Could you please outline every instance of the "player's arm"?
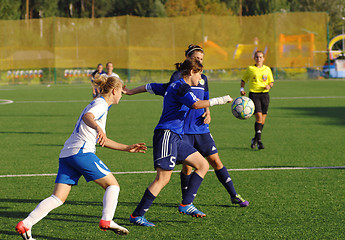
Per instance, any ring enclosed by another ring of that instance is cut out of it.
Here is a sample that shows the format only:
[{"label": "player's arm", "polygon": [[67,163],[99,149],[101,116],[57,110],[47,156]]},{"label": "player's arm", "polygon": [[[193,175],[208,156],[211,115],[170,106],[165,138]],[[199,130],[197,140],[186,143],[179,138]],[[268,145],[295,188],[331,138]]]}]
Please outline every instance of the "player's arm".
[{"label": "player's arm", "polygon": [[97,132],[97,138],[96,136],[97,141],[102,147],[106,147],[115,150],[125,151],[132,152],[138,152],[145,153],[145,152],[147,148],[144,143],[138,143],[130,145],[127,145],[116,142],[106,137],[106,135],[101,128],[96,122],[94,119],[95,117],[93,113],[88,112],[84,115],[82,119],[86,125],[96,130]]},{"label": "player's arm", "polygon": [[126,145],[121,143],[119,143],[107,138],[105,141],[104,146],[110,149],[122,151],[132,152],[136,152],[145,153],[145,152],[147,149],[147,147],[145,145],[145,143],[138,143],[130,145]]},{"label": "player's arm", "polygon": [[147,92],[146,87],[146,85],[144,85],[131,89],[126,88],[126,86],[123,87],[123,93],[127,95],[132,95],[140,93]]},{"label": "player's arm", "polygon": [[96,140],[97,138],[97,143],[99,143],[103,148],[105,143],[105,142],[107,138],[105,133],[103,131],[101,127],[96,123],[94,114],[90,112],[87,112],[82,118],[82,119],[86,125],[93,129],[97,131],[97,135]]},{"label": "player's arm", "polygon": [[206,124],[210,124],[211,120],[211,116],[209,107],[208,107],[204,109],[206,110],[205,111],[203,115],[202,116],[204,119],[204,123]]},{"label": "player's arm", "polygon": [[246,95],[246,92],[244,90],[245,85],[245,81],[243,80],[241,80],[241,84],[240,93],[242,96]]},{"label": "player's arm", "polygon": [[193,110],[194,109],[208,108],[211,107],[215,105],[221,105],[232,102],[234,100],[228,95],[226,95],[226,96],[214,98],[212,98],[209,100],[200,100],[195,102],[192,106]]}]

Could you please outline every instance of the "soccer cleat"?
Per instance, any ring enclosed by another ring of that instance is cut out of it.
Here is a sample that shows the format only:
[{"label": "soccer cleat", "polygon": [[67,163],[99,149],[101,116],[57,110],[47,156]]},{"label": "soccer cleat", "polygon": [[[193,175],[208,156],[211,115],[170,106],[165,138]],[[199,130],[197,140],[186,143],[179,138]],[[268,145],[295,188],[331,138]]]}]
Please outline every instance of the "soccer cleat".
[{"label": "soccer cleat", "polygon": [[206,214],[200,211],[192,204],[186,205],[180,204],[178,208],[178,209],[181,214],[185,214],[190,215],[193,217],[197,217],[198,219],[198,217],[202,218],[206,216]]},{"label": "soccer cleat", "polygon": [[238,194],[239,195],[235,195],[237,196],[231,198],[232,205],[233,204],[239,204],[241,208],[242,207],[247,207],[249,204],[249,202],[244,199]]},{"label": "soccer cleat", "polygon": [[31,233],[31,229],[28,228],[24,225],[23,221],[20,221],[16,226],[15,228],[17,232],[21,235],[24,240],[36,240],[32,238]]},{"label": "soccer cleat", "polygon": [[254,149],[256,148],[257,142],[255,138],[252,138],[251,143],[251,148]]},{"label": "soccer cleat", "polygon": [[104,231],[110,230],[115,232],[116,234],[121,235],[126,235],[130,232],[127,229],[119,225],[113,221],[100,220],[99,225],[100,229]]},{"label": "soccer cleat", "polygon": [[260,139],[258,142],[258,149],[261,150],[259,149],[264,149],[264,146],[262,142],[261,141]]},{"label": "soccer cleat", "polygon": [[144,216],[141,216],[133,217],[131,213],[129,220],[132,223],[140,226],[155,227],[155,225],[147,220]]}]

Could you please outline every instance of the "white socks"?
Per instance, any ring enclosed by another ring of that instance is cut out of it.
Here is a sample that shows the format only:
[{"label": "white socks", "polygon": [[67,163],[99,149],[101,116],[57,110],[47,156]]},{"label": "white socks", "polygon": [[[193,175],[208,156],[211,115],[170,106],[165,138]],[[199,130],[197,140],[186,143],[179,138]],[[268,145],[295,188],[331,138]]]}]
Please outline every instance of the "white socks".
[{"label": "white socks", "polygon": [[35,224],[46,216],[49,212],[58,207],[62,205],[63,203],[59,198],[54,195],[51,195],[51,196],[41,201],[37,206],[29,215],[26,219],[23,220],[24,225],[28,228],[31,229],[34,224]]},{"label": "white socks", "polygon": [[103,207],[102,218],[100,219],[104,220],[109,221],[113,219],[115,212],[117,206],[119,193],[120,191],[120,187],[115,185],[111,185],[106,188],[105,193],[103,199]]}]

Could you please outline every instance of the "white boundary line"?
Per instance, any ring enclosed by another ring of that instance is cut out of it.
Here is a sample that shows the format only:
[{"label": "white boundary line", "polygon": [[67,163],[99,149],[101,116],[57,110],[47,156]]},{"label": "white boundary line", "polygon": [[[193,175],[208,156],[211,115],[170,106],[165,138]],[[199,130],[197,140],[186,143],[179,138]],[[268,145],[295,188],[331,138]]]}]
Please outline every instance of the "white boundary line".
[{"label": "white boundary line", "polygon": [[0,99],[0,104],[10,104],[14,102],[12,100]]},{"label": "white boundary line", "polygon": [[[345,166],[325,166],[323,167],[288,167],[268,168],[255,168],[235,169],[229,169],[227,170],[231,172],[234,171],[265,171],[286,170],[303,170],[324,169],[345,169]],[[21,177],[34,177],[51,176],[55,176],[58,174],[19,174],[15,175],[0,175],[0,178]],[[127,172],[113,172],[111,173],[117,175],[130,174],[153,174],[157,172],[155,171],[131,171]],[[178,173],[181,171],[179,170],[175,170],[174,173]],[[210,170],[207,172],[214,172],[214,170]]]},{"label": "white boundary line", "polygon": [[[46,101],[16,101],[10,100],[0,99],[0,104],[20,103],[72,103],[87,102],[91,102],[91,100],[66,100]],[[292,99],[296,100],[301,99],[330,99],[345,98],[345,96],[306,96],[304,97],[273,97],[270,99],[281,100],[285,100]],[[121,100],[121,102],[143,102],[158,101],[162,101],[162,99],[141,99],[135,100],[123,99],[125,100]],[[4,101],[4,103],[1,102]]]}]

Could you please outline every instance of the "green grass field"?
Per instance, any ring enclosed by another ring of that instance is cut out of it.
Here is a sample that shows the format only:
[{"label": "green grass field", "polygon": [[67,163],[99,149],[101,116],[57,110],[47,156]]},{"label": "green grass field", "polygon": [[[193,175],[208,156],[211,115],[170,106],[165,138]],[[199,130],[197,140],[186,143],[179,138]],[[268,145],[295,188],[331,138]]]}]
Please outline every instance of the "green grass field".
[{"label": "green grass field", "polygon": [[[107,165],[115,174],[121,188],[118,206],[115,215],[115,221],[129,229],[130,235],[120,237],[126,239],[345,239],[345,180],[344,175],[345,157],[345,80],[308,80],[304,81],[277,81],[271,92],[271,103],[269,113],[262,136],[266,149],[259,151],[250,150],[250,141],[253,136],[254,117],[244,121],[236,119],[231,115],[230,104],[211,108],[212,120],[210,128],[216,142],[223,163],[228,169],[238,192],[251,203],[246,209],[231,205],[229,196],[212,171],[207,174],[194,202],[199,209],[207,214],[206,218],[198,219],[178,214],[177,207],[181,200],[178,172],[173,174],[170,182],[159,195],[146,215],[148,219],[156,224],[155,228],[140,227],[129,224],[128,218],[140,200],[146,188],[155,177],[155,173],[143,173],[143,171],[153,171],[152,152],[152,141],[153,130],[160,116],[162,102],[161,98],[147,93],[134,96],[124,96],[120,104],[112,107],[107,119],[107,137],[123,143],[146,142],[149,148],[146,154],[133,154],[97,148],[97,154]],[[91,98],[91,88],[87,85],[54,85],[50,87],[42,86],[0,86],[0,99],[13,100],[13,104],[0,104],[0,239],[21,239],[14,230],[15,225],[21,220],[43,199],[51,195],[55,179],[54,175],[43,176],[39,174],[56,174],[58,167],[58,155],[65,141],[69,137],[80,114]],[[112,232],[101,232],[98,227],[102,211],[103,190],[97,185],[81,179],[78,186],[74,188],[65,204],[51,212],[48,216],[33,227],[33,236],[37,239],[70,240],[88,239],[92,240],[120,238]],[[229,94],[236,98],[239,94],[239,82],[210,82],[211,97]],[[177,165],[176,170],[182,169]]]}]

